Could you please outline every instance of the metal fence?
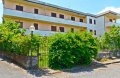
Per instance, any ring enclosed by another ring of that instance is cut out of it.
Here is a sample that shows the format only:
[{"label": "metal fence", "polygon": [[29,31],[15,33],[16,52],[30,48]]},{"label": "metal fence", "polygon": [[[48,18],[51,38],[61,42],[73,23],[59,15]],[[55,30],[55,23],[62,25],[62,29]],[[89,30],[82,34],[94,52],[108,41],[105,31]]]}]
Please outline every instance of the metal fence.
[{"label": "metal fence", "polygon": [[38,67],[41,68],[49,68],[49,45],[50,47],[48,39],[45,39],[48,37],[45,37],[45,38],[42,43],[41,43],[39,47],[38,60]]}]

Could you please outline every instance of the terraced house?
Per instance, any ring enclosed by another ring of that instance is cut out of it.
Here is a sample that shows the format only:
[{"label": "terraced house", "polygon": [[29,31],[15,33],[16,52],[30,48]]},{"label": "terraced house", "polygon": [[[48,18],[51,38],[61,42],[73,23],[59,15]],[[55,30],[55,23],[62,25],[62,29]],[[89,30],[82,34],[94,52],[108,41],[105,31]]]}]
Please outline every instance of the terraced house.
[{"label": "terraced house", "polygon": [[82,32],[83,31],[87,31],[94,32],[92,33],[96,36],[100,36],[104,34],[104,32],[109,31],[110,27],[113,25],[118,25],[117,22],[117,21],[120,17],[120,15],[117,13],[110,11],[105,12],[98,15],[95,15],[87,13],[81,12],[67,8],[58,6],[56,5],[51,4],[39,1],[40,0],[3,0],[3,20],[5,20],[9,18],[19,23],[22,28],[29,29],[30,26],[33,25],[34,25],[35,29],[36,29],[34,33],[37,33],[43,35],[49,35],[58,32],[65,32],[72,31],[70,32],[78,31]]}]

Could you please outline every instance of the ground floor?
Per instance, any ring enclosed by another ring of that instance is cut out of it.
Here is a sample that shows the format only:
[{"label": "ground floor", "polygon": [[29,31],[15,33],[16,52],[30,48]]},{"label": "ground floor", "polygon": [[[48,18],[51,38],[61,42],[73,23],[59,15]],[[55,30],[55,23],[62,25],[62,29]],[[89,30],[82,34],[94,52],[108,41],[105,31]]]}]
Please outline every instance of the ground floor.
[{"label": "ground floor", "polygon": [[[23,18],[15,17],[4,16],[4,20],[12,20],[18,23],[19,23],[21,28],[29,29],[29,28],[32,24],[35,28],[35,33],[42,34],[40,35],[45,35],[46,34],[47,35],[52,34],[58,32],[80,32],[87,31],[87,26],[84,26],[87,24],[80,26],[79,24],[77,25],[65,24],[61,23],[57,23],[46,21],[36,20]],[[74,21],[73,22],[74,24]]]}]

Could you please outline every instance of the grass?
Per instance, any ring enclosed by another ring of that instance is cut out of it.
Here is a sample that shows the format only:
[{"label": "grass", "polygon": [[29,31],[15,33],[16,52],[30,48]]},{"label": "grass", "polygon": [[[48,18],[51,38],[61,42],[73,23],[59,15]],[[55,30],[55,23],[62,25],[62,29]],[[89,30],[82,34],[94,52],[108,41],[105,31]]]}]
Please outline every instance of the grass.
[{"label": "grass", "polygon": [[105,62],[110,60],[107,58],[103,58],[99,60],[101,61],[99,62]]}]

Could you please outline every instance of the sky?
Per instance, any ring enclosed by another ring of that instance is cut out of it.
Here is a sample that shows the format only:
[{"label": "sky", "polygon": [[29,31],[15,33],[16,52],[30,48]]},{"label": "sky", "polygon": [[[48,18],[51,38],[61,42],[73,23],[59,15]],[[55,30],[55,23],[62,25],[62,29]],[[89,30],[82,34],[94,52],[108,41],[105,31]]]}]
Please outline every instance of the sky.
[{"label": "sky", "polygon": [[[79,11],[93,14],[97,14],[110,10],[115,12],[120,13],[120,0],[39,0],[41,1],[53,4],[64,7]],[[3,10],[2,7],[3,9],[2,4],[2,0],[0,0],[0,23],[2,20]]]}]

